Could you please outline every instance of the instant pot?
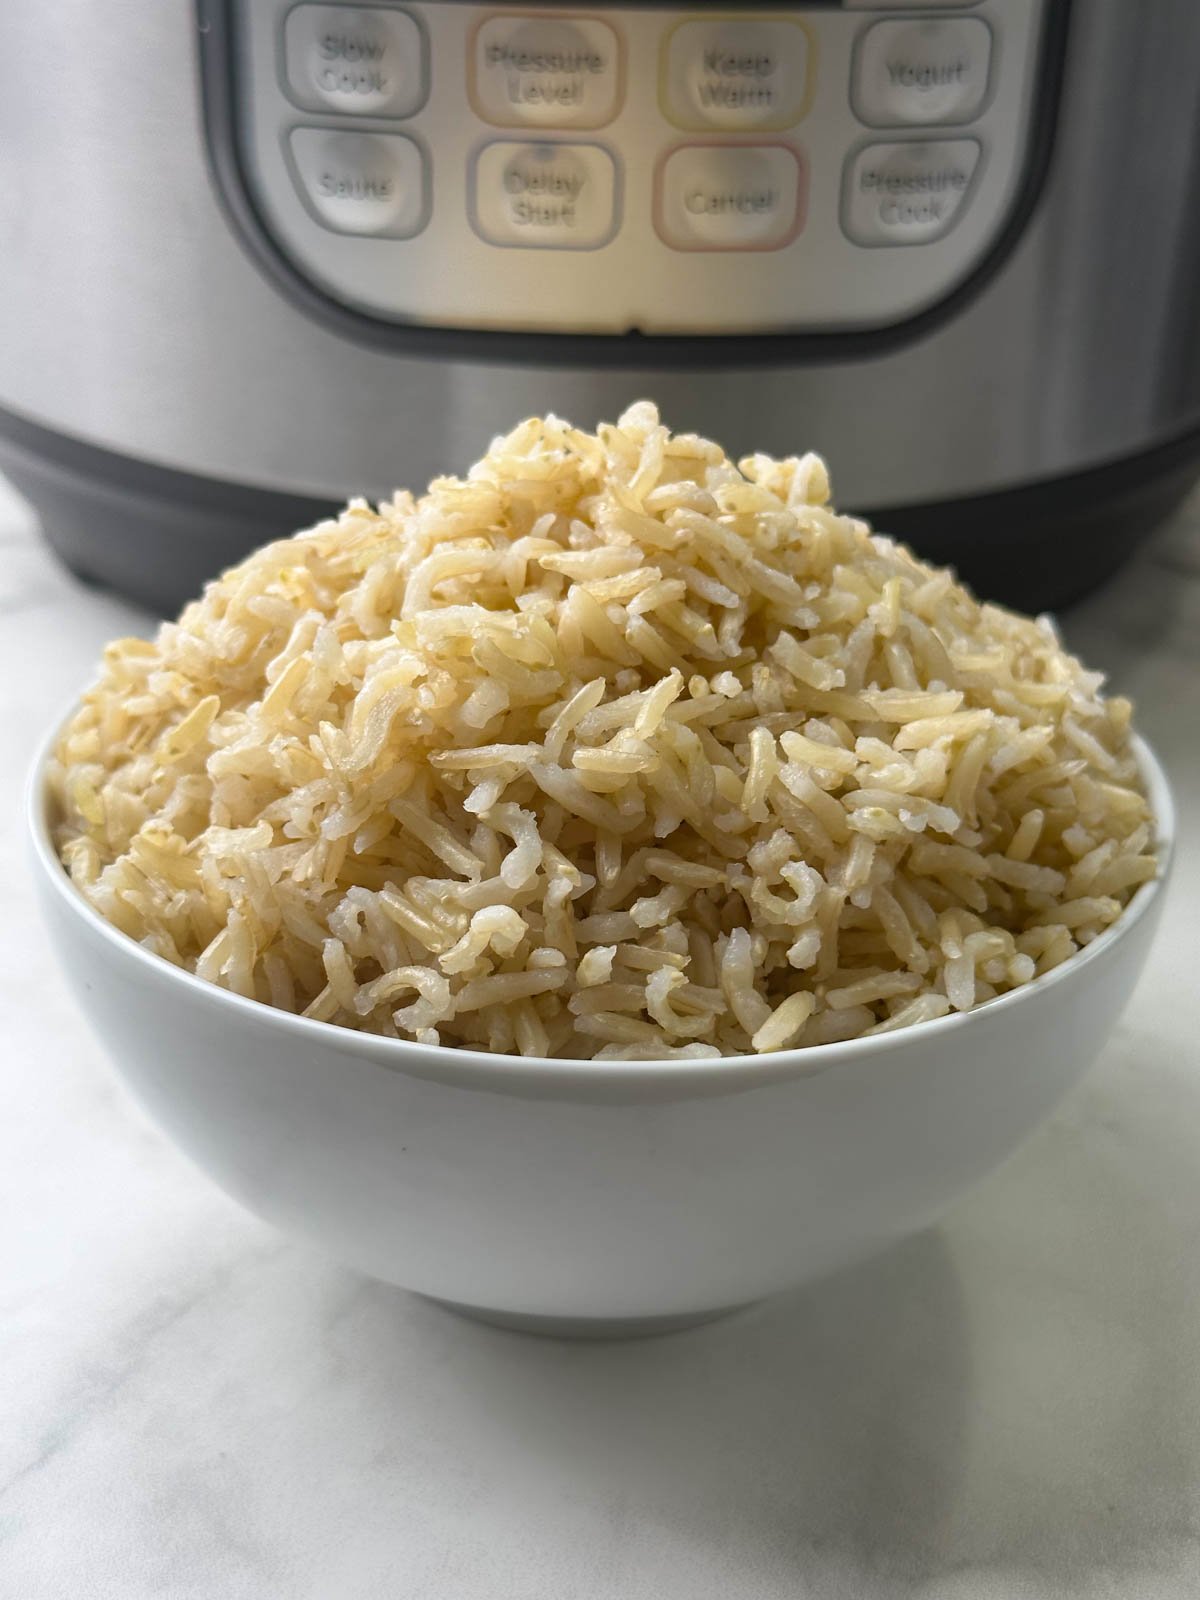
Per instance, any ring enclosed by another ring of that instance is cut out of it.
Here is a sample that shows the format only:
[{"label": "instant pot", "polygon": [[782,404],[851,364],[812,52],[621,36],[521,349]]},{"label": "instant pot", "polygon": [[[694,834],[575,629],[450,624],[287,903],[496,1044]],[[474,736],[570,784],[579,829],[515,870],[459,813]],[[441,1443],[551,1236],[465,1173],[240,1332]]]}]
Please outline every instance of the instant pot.
[{"label": "instant pot", "polygon": [[1200,472],[1200,9],[1190,0],[932,0],[790,6],[484,6],[448,0],[362,5],[290,0],[5,0],[0,89],[0,464],[37,507],[50,540],[74,570],[168,610],[250,546],[312,522],[351,494],[379,495],[467,465],[522,415],[554,411],[587,426],[648,395],[672,427],[710,432],[733,451],[818,449],[830,460],[838,502],[955,566],[984,593],[1032,608],[1062,603],[1103,577],[1187,490]]}]

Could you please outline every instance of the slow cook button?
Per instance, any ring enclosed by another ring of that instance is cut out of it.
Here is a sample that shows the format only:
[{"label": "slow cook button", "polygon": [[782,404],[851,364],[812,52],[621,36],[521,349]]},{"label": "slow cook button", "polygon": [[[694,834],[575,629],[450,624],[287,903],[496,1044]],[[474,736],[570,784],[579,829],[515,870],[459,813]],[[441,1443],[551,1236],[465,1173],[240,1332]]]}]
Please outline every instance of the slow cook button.
[{"label": "slow cook button", "polygon": [[471,189],[473,227],[486,242],[503,246],[560,249],[594,249],[606,243],[614,231],[616,219],[616,170],[612,156],[598,145],[557,143],[529,144],[498,142],[486,146],[476,158]]},{"label": "slow cook button", "polygon": [[496,125],[596,129],[612,119],[620,103],[622,62],[617,36],[607,23],[594,18],[546,19],[499,13],[484,20],[475,30],[470,51],[470,99],[479,118]]},{"label": "slow cook button", "polygon": [[699,144],[681,146],[667,155],[660,165],[656,188],[655,227],[662,240],[674,249],[685,251],[761,251],[779,249],[796,237],[803,224],[805,173],[798,153],[786,145],[725,146]]},{"label": "slow cook button", "polygon": [[417,23],[407,13],[394,9],[363,9],[340,6],[300,4],[287,15],[284,32],[286,78],[291,97],[306,109],[397,118],[411,116],[423,103],[427,88],[423,38]]},{"label": "slow cook button", "polygon": [[991,37],[989,27],[981,19],[960,17],[906,21],[890,20],[873,24],[860,40],[855,59],[853,100],[855,111],[863,121],[873,125],[928,125],[966,122],[977,116],[987,94]]},{"label": "slow cook button", "polygon": [[423,158],[417,145],[408,137],[300,127],[290,134],[290,145],[298,188],[319,221],[335,232],[406,239],[421,231],[428,217],[428,201]]},{"label": "slow cook button", "polygon": [[688,20],[676,26],[665,43],[661,77],[661,98],[664,115],[684,129],[770,130],[790,127],[806,112],[811,68],[809,39],[803,24],[792,18],[737,20]]},{"label": "slow cook button", "polygon": [[950,141],[930,141],[872,145],[851,158],[847,165],[843,201],[843,227],[851,239],[863,245],[905,245],[930,243],[945,234],[963,210],[980,157],[980,145],[973,139]]}]

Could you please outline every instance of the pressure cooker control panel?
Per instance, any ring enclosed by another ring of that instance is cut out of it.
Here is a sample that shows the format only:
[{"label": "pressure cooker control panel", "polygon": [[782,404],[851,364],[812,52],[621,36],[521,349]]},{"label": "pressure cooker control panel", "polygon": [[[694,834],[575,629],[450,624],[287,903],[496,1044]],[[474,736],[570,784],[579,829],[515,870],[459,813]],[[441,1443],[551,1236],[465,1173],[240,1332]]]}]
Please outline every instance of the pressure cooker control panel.
[{"label": "pressure cooker control panel", "polygon": [[262,222],[295,266],[334,299],[388,320],[443,327],[601,333],[805,332],[890,326],[936,303],[968,275],[1005,225],[1027,161],[1046,0],[929,0],[921,7],[882,0],[794,10],[684,10],[628,5],[581,11],[491,8],[442,0],[402,5],[235,0],[233,37],[240,160]]}]

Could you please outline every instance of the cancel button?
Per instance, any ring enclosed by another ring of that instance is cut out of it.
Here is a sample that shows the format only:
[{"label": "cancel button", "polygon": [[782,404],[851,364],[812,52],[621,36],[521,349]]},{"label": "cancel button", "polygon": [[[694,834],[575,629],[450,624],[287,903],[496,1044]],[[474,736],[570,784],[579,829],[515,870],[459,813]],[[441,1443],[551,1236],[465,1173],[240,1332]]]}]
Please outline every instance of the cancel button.
[{"label": "cancel button", "polygon": [[660,166],[656,189],[655,225],[660,237],[673,249],[694,251],[773,250],[794,239],[803,222],[803,172],[799,154],[787,145],[725,146],[698,144],[680,147],[668,154]]}]

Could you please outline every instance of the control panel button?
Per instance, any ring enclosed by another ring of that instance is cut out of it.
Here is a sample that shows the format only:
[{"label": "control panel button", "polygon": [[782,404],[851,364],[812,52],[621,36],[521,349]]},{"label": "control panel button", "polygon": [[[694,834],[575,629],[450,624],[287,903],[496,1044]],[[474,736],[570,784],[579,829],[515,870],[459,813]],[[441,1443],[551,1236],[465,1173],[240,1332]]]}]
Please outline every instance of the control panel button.
[{"label": "control panel button", "polygon": [[871,145],[852,157],[847,165],[843,198],[843,227],[849,238],[863,245],[905,245],[929,243],[945,235],[964,208],[980,158],[980,144],[972,139]]},{"label": "control panel button", "polygon": [[490,123],[508,127],[598,128],[612,119],[621,103],[622,62],[618,36],[607,23],[595,18],[540,18],[517,14],[497,14],[483,20],[475,30],[469,52],[470,98],[478,117]]},{"label": "control panel button", "polygon": [[956,17],[911,20],[887,20],[872,25],[860,40],[855,58],[853,98],[855,112],[863,121],[876,126],[960,123],[971,120],[981,109],[987,93],[992,34],[986,23],[978,18]]},{"label": "control panel button", "polygon": [[725,19],[712,20],[690,19],[675,26],[664,43],[659,90],[663,112],[674,123],[684,129],[767,130],[787,128],[801,119],[807,109],[813,58],[807,31],[799,20],[787,18]]},{"label": "control panel button", "polygon": [[423,157],[415,141],[403,136],[314,128],[299,128],[292,130],[289,141],[297,187],[317,219],[328,228],[341,233],[394,238],[409,238],[422,230],[429,216],[428,191]]},{"label": "control panel button", "polygon": [[763,251],[777,249],[790,242],[803,227],[805,174],[800,155],[788,146],[691,144],[679,147],[667,154],[658,168],[655,203],[655,230],[671,248],[684,251]]},{"label": "control panel button", "polygon": [[964,10],[979,3],[979,0],[842,0],[843,8],[847,10],[916,10],[925,11],[950,8]]},{"label": "control panel button", "polygon": [[483,240],[501,246],[550,249],[594,250],[608,241],[616,227],[617,179],[614,158],[602,147],[592,144],[494,142],[477,155],[472,175],[471,198],[472,225]]},{"label": "control panel button", "polygon": [[285,78],[291,98],[306,109],[377,117],[404,118],[420,109],[428,92],[428,76],[423,33],[411,15],[395,9],[364,9],[333,5],[299,4],[287,16],[284,32]]}]

